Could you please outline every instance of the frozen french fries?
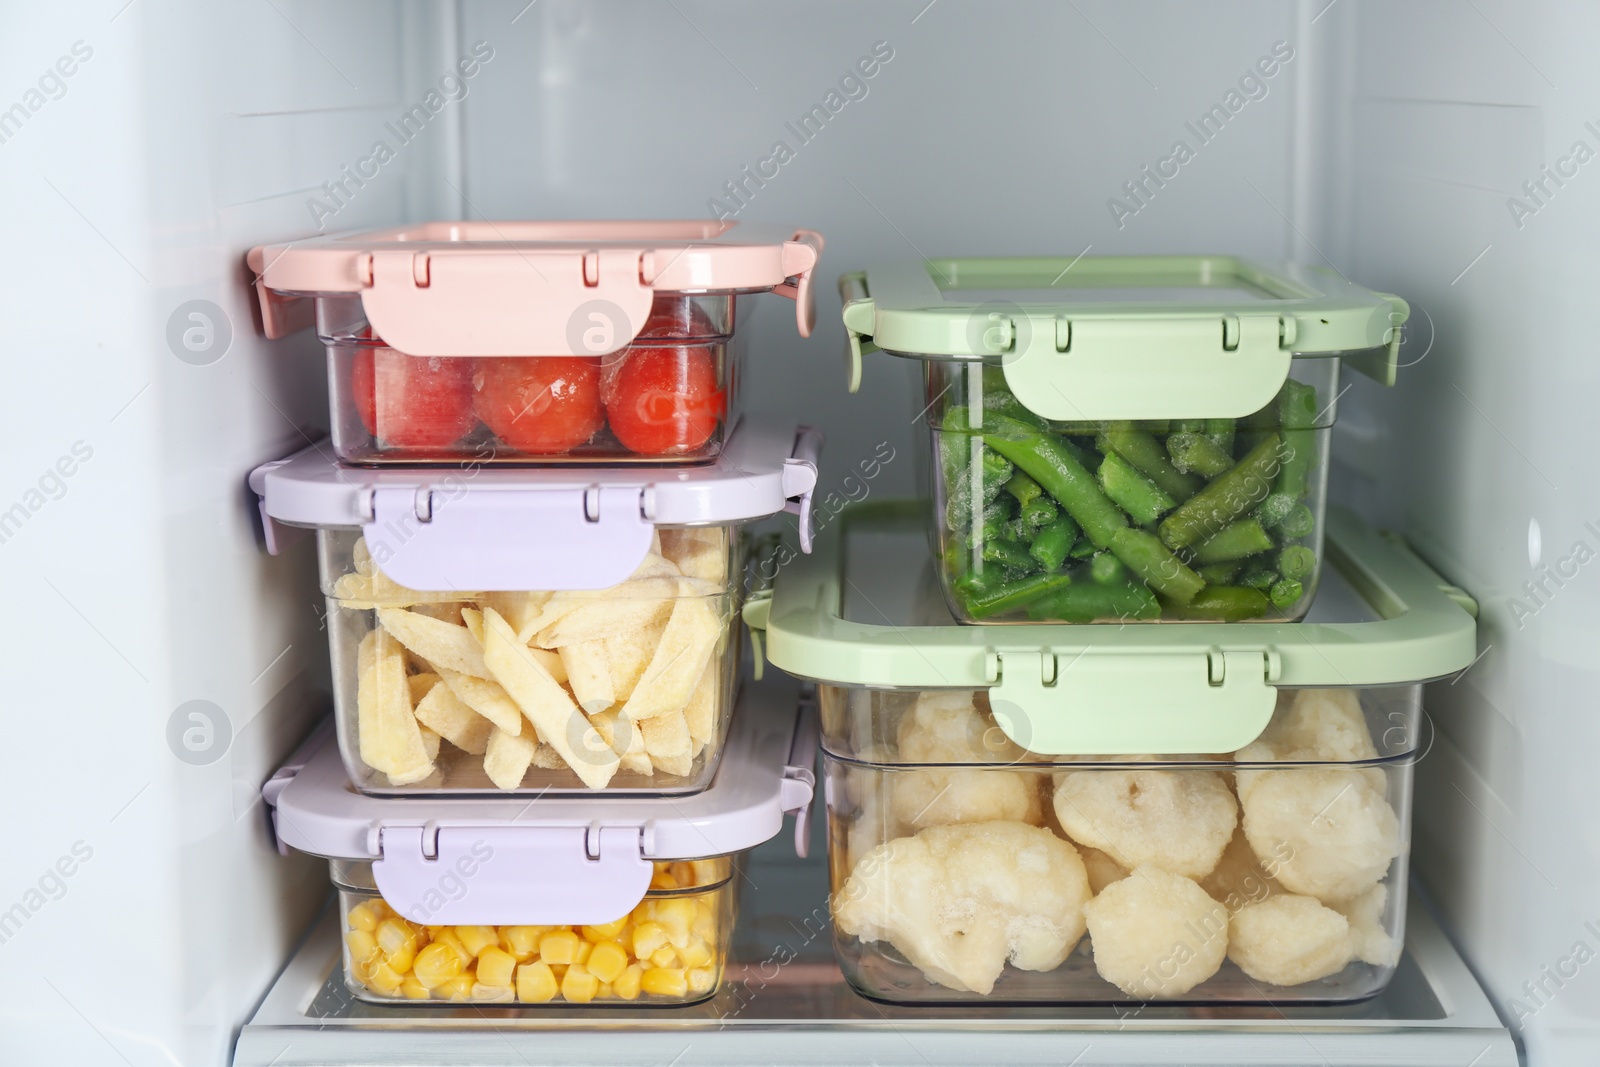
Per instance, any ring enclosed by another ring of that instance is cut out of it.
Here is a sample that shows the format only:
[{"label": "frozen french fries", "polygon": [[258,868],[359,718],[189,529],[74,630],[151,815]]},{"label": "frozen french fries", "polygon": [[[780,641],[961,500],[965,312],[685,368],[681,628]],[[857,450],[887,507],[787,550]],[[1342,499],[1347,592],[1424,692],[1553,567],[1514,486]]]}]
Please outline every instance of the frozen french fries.
[{"label": "frozen french fries", "polygon": [[[720,747],[731,694],[730,626],[736,607],[731,589],[732,532],[727,526],[663,531],[640,566],[623,582],[604,590],[445,593],[412,591],[383,575],[360,539],[352,548],[352,568],[332,585],[332,605],[340,617],[360,612],[362,636],[355,651],[355,742],[345,750],[357,783],[378,788],[414,787],[447,791],[563,787],[562,771],[571,775],[570,787],[666,787],[699,774]],[[360,778],[353,756],[369,771]]]}]

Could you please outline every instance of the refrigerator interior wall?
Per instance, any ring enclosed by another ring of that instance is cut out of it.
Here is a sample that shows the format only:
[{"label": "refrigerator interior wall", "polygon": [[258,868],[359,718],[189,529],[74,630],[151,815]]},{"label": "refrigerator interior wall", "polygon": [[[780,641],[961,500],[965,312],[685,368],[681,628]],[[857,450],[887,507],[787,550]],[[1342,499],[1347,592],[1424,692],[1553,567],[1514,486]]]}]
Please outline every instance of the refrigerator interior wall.
[{"label": "refrigerator interior wall", "polygon": [[1296,221],[1313,247],[1362,283],[1404,294],[1413,309],[1399,386],[1389,393],[1357,380],[1342,401],[1335,441],[1334,493],[1407,533],[1440,571],[1478,597],[1480,661],[1456,680],[1431,686],[1425,701],[1439,735],[1418,769],[1414,864],[1454,936],[1535,1064],[1600,1062],[1600,972],[1587,964],[1600,950],[1600,836],[1595,833],[1592,755],[1600,744],[1595,708],[1600,580],[1591,564],[1600,548],[1591,406],[1600,384],[1587,312],[1600,278],[1590,246],[1600,220],[1600,77],[1588,46],[1600,31],[1600,11],[1575,3],[1379,3],[1343,2],[1318,23],[1314,119],[1299,170],[1313,186]]},{"label": "refrigerator interior wall", "polygon": [[[1291,128],[1299,60],[1295,6],[1278,3],[1113,4],[1010,0],[1002,8],[966,0],[739,4],[496,0],[459,4],[460,41],[490,44],[497,56],[464,106],[463,188],[470,217],[709,217],[789,221],[818,229],[827,240],[817,292],[818,332],[809,342],[796,339],[783,302],[755,299],[743,393],[748,411],[802,412],[828,435],[828,457],[817,492],[819,521],[836,510],[825,498],[914,492],[920,386],[905,361],[868,357],[860,393],[846,396],[836,277],[846,270],[920,255],[1129,253],[1223,250],[1269,259],[1284,257],[1291,235]],[[1202,143],[1189,128],[1232,90],[1244,105]],[[1193,156],[1169,179],[1146,179],[1181,139]],[[1238,82],[1264,57],[1275,74],[1252,81],[1248,100]],[[895,456],[875,478],[865,478],[861,465],[890,454]],[[1140,180],[1147,192],[1134,200],[1123,185]]]},{"label": "refrigerator interior wall", "polygon": [[[258,788],[329,702],[312,540],[276,560],[263,554],[243,479],[251,466],[301,448],[326,420],[321,349],[308,334],[270,346],[260,338],[241,257],[251,244],[315,232],[306,199],[369,151],[384,129],[455,57],[428,8],[393,3],[216,5],[195,0],[10,6],[0,18],[0,66],[11,72],[0,111],[0,196],[9,207],[0,281],[6,324],[7,439],[0,509],[0,586],[6,590],[4,727],[11,757],[0,785],[8,836],[0,881],[0,1060],[10,1063],[225,1063],[234,1036],[327,895],[318,861],[277,856],[269,841]],[[455,159],[447,109],[329,221],[369,226],[456,210],[432,198]]]}]

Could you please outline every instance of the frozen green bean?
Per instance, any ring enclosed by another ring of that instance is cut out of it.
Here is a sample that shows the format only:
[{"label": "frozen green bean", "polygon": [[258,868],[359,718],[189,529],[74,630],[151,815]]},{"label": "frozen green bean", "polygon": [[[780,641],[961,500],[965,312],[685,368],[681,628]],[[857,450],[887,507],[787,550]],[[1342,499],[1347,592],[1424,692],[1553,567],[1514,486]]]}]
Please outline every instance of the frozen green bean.
[{"label": "frozen green bean", "polygon": [[1285,449],[1277,484],[1278,491],[1298,501],[1308,490],[1315,449],[1317,405],[1316,390],[1312,387],[1290,379],[1285,382],[1280,401],[1280,417],[1284,432]]},{"label": "frozen green bean", "polygon": [[1290,545],[1284,547],[1278,556],[1278,569],[1284,579],[1302,580],[1309,576],[1316,568],[1316,556],[1313,550],[1304,545]]},{"label": "frozen green bean", "polygon": [[1128,577],[1127,566],[1111,552],[1103,552],[1095,555],[1090,562],[1090,576],[1092,581],[1103,584],[1127,583]]},{"label": "frozen green bean", "polygon": [[1237,586],[1209,586],[1184,604],[1168,602],[1165,606],[1168,612],[1178,618],[1192,620],[1225,621],[1239,621],[1259,617],[1268,611],[1269,598],[1257,589]]},{"label": "frozen green bean", "polygon": [[1152,620],[1161,617],[1161,605],[1149,589],[1132,584],[1110,585],[1084,583],[1069,586],[1034,600],[1028,607],[1027,614],[1034,621],[1061,621],[1079,623],[1118,620]]},{"label": "frozen green bean", "polygon": [[1280,609],[1287,609],[1301,598],[1303,591],[1302,581],[1284,578],[1271,585],[1268,595],[1273,605]]},{"label": "frozen green bean", "polygon": [[1024,508],[1031,502],[1040,496],[1043,491],[1037,482],[1021,471],[1014,471],[1004,485],[1005,490],[1011,494]]},{"label": "frozen green bean", "polygon": [[1161,538],[1171,548],[1185,547],[1218,532],[1261,503],[1268,494],[1281,465],[1279,456],[1280,436],[1271,432],[1235,466],[1180,505],[1163,520],[1160,527]]},{"label": "frozen green bean", "polygon": [[1192,547],[1192,561],[1199,564],[1206,564],[1237,560],[1271,550],[1276,545],[1257,519],[1247,517],[1233,523]]},{"label": "frozen green bean", "polygon": [[1061,569],[1078,534],[1077,526],[1069,516],[1061,516],[1038,532],[1029,547],[1029,553],[1045,571],[1054,572]]},{"label": "frozen green bean", "polygon": [[1248,567],[1241,573],[1238,584],[1262,591],[1268,590],[1273,584],[1279,580],[1279,575],[1273,568],[1258,566]]},{"label": "frozen green bean", "polygon": [[1029,554],[1025,545],[1014,540],[1004,539],[986,540],[981,549],[981,558],[986,561],[999,563],[1012,571],[1028,572],[1037,569],[1037,561]]},{"label": "frozen green bean", "polygon": [[1031,538],[1032,534],[1054,520],[1059,513],[1059,509],[1053,500],[1046,496],[1041,495],[1024,504],[1020,511],[1019,518],[1023,528],[1028,532]]},{"label": "frozen green bean", "polygon": [[1154,534],[1125,527],[1111,538],[1110,550],[1137,576],[1159,593],[1175,603],[1187,603],[1201,590],[1205,583],[1196,573],[1186,566]]},{"label": "frozen green bean", "polygon": [[1011,581],[969,585],[961,602],[968,615],[977,620],[1022,607],[1052,593],[1063,591],[1071,586],[1071,578],[1064,574],[1037,574]]},{"label": "frozen green bean", "polygon": [[1067,512],[1097,547],[1108,547],[1113,534],[1127,525],[1125,517],[1102,492],[1093,475],[1064,448],[1059,438],[1031,431],[1018,433],[1021,424],[1011,423],[1000,428],[1004,436],[986,437],[986,442],[1038,482]]},{"label": "frozen green bean", "polygon": [[1296,538],[1309,536],[1315,530],[1315,515],[1307,505],[1301,503],[1295,505],[1279,524],[1278,531],[1283,537]]},{"label": "frozen green bean", "polygon": [[1104,452],[1114,451],[1148,478],[1175,500],[1184,500],[1199,491],[1204,482],[1198,477],[1178,471],[1170,462],[1164,448],[1150,433],[1135,429],[1130,422],[1110,422],[1095,443]]},{"label": "frozen green bean", "polygon": [[1114,452],[1103,458],[1098,471],[1099,481],[1106,494],[1135,521],[1141,524],[1151,524],[1175,505],[1176,501]]},{"label": "frozen green bean", "polygon": [[1167,449],[1175,468],[1181,472],[1193,472],[1209,479],[1214,478],[1230,469],[1234,465],[1231,454],[1202,433],[1175,433],[1167,437]]},{"label": "frozen green bean", "polygon": [[1196,567],[1196,573],[1209,585],[1229,585],[1239,575],[1242,569],[1242,564],[1236,560],[1228,562],[1208,564]]}]

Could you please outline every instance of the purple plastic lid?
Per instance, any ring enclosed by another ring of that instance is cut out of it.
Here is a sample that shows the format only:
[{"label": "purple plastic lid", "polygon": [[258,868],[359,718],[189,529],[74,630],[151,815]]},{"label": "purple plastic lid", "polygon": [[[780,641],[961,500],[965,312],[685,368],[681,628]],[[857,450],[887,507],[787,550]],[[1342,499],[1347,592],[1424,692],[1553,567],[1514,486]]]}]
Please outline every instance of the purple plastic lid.
[{"label": "purple plastic lid", "polygon": [[323,447],[312,445],[285,460],[262,465],[250,474],[250,485],[259,497],[268,550],[274,553],[293,540],[295,527],[360,527],[371,551],[383,553],[385,574],[401,584],[415,589],[600,589],[625,581],[645,558],[655,525],[713,525],[748,521],[787,511],[800,515],[801,546],[809,552],[811,499],[816,483],[821,434],[813,428],[747,418],[739,422],[720,456],[711,464],[686,468],[374,469],[342,466]]},{"label": "purple plastic lid", "polygon": [[289,848],[334,859],[371,860],[374,880],[385,901],[411,921],[435,924],[540,925],[598,924],[614,920],[635,906],[648,891],[653,861],[706,858],[741,852],[769,840],[781,830],[786,813],[796,816],[796,853],[807,855],[818,726],[813,708],[800,709],[796,682],[775,676],[742,692],[716,777],[706,791],[669,799],[646,795],[549,796],[530,802],[523,798],[389,798],[361,795],[350,786],[330,730],[313,737],[263,788],[281,850]]}]

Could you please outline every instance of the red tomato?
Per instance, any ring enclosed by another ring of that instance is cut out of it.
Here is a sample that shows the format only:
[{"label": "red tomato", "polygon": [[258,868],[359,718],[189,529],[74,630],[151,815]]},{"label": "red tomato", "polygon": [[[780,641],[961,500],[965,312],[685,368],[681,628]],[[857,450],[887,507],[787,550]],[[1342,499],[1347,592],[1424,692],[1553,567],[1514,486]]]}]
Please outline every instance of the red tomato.
[{"label": "red tomato", "polygon": [[360,348],[351,368],[351,391],[362,426],[384,446],[422,449],[448,447],[464,436],[476,424],[472,409],[472,360],[460,357],[415,357],[387,348]]},{"label": "red tomato", "polygon": [[625,447],[638,454],[684,454],[702,447],[715,432],[725,410],[725,395],[718,385],[716,360],[712,346],[639,346],[628,349],[607,366],[605,400],[611,431]]},{"label": "red tomato", "polygon": [[596,357],[532,356],[479,359],[476,378],[476,414],[503,442],[517,450],[532,454],[560,454],[589,441],[604,423],[600,392],[600,360]]}]

